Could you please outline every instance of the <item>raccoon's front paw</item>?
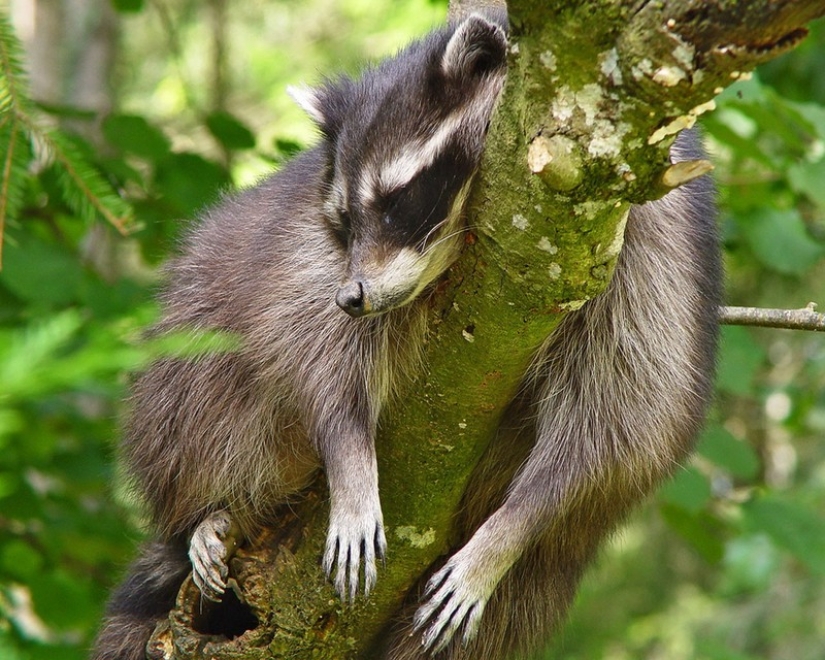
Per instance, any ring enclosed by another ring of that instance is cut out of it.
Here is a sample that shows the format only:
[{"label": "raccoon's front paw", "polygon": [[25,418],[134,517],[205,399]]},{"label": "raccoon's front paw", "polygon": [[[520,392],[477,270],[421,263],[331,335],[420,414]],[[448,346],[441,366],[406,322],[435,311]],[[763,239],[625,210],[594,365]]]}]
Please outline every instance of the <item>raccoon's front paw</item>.
[{"label": "raccoon's front paw", "polygon": [[193,581],[207,599],[218,602],[225,591],[228,574],[228,561],[237,546],[239,532],[228,512],[221,510],[208,515],[197,527],[190,541],[189,556],[193,569]]},{"label": "raccoon's front paw", "polygon": [[331,511],[329,527],[323,561],[323,570],[330,579],[333,565],[337,566],[333,584],[341,599],[354,601],[359,585],[361,561],[364,565],[364,596],[368,596],[375,584],[377,578],[376,557],[384,561],[386,552],[386,541],[380,504],[370,507],[364,507],[365,510],[344,512],[335,507]]},{"label": "raccoon's front paw", "polygon": [[463,643],[469,642],[477,632],[486,604],[498,583],[502,572],[474,552],[472,542],[453,556],[446,565],[432,576],[425,589],[426,602],[419,607],[414,617],[414,628],[417,632],[427,626],[422,638],[422,647],[435,654],[446,647],[459,628],[463,625]]}]

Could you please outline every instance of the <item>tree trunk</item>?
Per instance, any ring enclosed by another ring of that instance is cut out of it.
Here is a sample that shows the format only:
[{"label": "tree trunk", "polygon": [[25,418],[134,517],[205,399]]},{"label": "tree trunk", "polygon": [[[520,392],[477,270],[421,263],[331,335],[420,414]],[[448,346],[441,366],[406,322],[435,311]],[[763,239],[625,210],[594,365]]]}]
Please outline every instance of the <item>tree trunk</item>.
[{"label": "tree trunk", "polygon": [[[69,108],[75,111],[85,111],[94,116],[103,116],[115,106],[111,84],[118,44],[119,28],[117,14],[108,0],[37,0],[33,2],[13,1],[11,7],[14,23],[27,51],[31,95],[36,101],[52,106]],[[73,123],[71,128],[94,142],[99,138],[95,122]]]},{"label": "tree trunk", "polygon": [[[327,503],[321,480],[302,503],[286,511],[281,528],[269,531],[233,560],[233,571],[258,625],[231,641],[210,635],[235,635],[253,626],[251,619],[229,626],[230,612],[242,609],[232,602],[204,612],[198,591],[187,581],[169,620],[158,627],[150,645],[159,658],[365,658],[407,593],[436,558],[450,551],[450,523],[472,469],[494,434],[501,412],[511,398],[531,356],[567,310],[576,309],[607,286],[620,248],[629,205],[660,197],[670,189],[707,170],[704,161],[671,168],[667,153],[675,135],[713,107],[713,96],[757,65],[780,54],[803,39],[805,22],[825,13],[824,0],[753,0],[745,6],[734,0],[673,0],[651,3],[636,0],[576,2],[516,0],[510,3],[511,49],[509,78],[490,132],[484,163],[472,197],[467,248],[433,298],[426,370],[384,423],[378,441],[379,470],[389,549],[387,564],[369,601],[342,606],[318,566],[326,531]],[[473,4],[452,2],[453,14]]]}]

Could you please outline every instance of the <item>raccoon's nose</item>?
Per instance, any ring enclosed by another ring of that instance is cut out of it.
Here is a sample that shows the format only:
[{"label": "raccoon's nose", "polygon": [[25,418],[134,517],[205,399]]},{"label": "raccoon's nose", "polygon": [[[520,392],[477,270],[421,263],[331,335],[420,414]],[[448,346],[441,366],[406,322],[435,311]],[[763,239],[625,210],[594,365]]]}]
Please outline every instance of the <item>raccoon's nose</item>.
[{"label": "raccoon's nose", "polygon": [[362,282],[355,280],[350,280],[342,285],[339,289],[336,296],[336,304],[349,315],[353,317],[359,317],[364,315],[366,311],[366,304]]}]

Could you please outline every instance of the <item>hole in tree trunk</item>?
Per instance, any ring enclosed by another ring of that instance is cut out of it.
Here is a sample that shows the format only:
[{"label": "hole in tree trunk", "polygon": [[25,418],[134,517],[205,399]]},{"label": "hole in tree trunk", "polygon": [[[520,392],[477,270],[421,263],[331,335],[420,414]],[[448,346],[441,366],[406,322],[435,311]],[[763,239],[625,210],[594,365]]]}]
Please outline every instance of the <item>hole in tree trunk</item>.
[{"label": "hole in tree trunk", "polygon": [[200,612],[192,621],[193,629],[204,635],[219,635],[231,640],[258,626],[259,622],[248,605],[242,602],[232,589],[227,589],[219,603],[212,602],[204,599],[199,608]]}]

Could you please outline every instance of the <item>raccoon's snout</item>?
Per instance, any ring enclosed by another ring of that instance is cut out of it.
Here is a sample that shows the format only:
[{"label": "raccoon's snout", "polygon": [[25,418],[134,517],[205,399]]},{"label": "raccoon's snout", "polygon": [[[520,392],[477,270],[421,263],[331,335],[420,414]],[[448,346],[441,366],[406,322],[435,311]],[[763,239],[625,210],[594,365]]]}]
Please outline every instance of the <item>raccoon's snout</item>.
[{"label": "raccoon's snout", "polygon": [[341,285],[336,296],[336,304],[349,315],[353,317],[359,317],[364,315],[368,310],[363,285],[361,281],[355,280],[350,280]]}]

